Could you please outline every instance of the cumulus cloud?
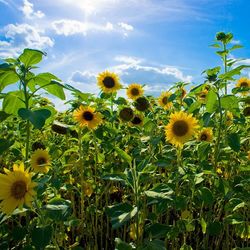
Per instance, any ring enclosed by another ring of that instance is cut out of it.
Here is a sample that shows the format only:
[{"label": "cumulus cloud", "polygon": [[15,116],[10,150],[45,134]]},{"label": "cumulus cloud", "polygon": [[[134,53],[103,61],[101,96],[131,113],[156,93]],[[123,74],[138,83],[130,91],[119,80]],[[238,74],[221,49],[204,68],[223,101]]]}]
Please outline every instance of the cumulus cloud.
[{"label": "cumulus cloud", "polygon": [[49,37],[45,35],[44,36],[44,31],[36,27],[32,26],[28,24],[10,24],[4,27],[5,36],[6,40],[0,41],[3,46],[0,51],[0,56],[4,57],[9,56],[15,56],[19,53],[26,47],[37,49],[45,49],[49,47],[53,47],[54,43],[54,41]]},{"label": "cumulus cloud", "polygon": [[56,33],[56,34],[60,35],[69,36],[79,34],[86,35],[91,32],[109,32],[113,31],[114,32],[121,33],[127,37],[129,32],[133,31],[134,27],[126,23],[122,23],[114,24],[110,22],[107,22],[103,24],[95,22],[82,22],[77,20],[67,19],[62,19],[60,20],[56,20],[52,22],[52,27]]},{"label": "cumulus cloud", "polygon": [[23,6],[20,9],[23,13],[25,17],[25,18],[30,19],[39,18],[43,18],[45,15],[42,11],[38,10],[39,11],[34,11],[34,5],[30,2],[28,0],[24,0],[23,2]]}]

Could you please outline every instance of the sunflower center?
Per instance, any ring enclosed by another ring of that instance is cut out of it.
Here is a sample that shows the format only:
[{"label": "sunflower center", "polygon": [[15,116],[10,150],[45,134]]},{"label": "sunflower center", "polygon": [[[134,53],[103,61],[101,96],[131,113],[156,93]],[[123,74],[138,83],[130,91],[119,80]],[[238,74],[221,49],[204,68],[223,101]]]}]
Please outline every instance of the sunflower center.
[{"label": "sunflower center", "polygon": [[173,126],[173,131],[176,136],[184,136],[188,131],[188,124],[184,121],[176,121]]},{"label": "sunflower center", "polygon": [[106,88],[113,88],[115,86],[115,82],[113,78],[109,76],[108,76],[104,78],[103,83]]},{"label": "sunflower center", "polygon": [[131,90],[131,94],[134,96],[138,96],[139,95],[139,91],[138,88],[132,88]]},{"label": "sunflower center", "polygon": [[206,141],[208,137],[207,136],[206,134],[202,134],[200,138],[202,141]]},{"label": "sunflower center", "polygon": [[83,117],[86,121],[90,121],[93,120],[94,116],[92,112],[88,111],[86,111],[83,113]]},{"label": "sunflower center", "polygon": [[248,87],[248,83],[246,82],[241,82],[240,85],[242,87]]},{"label": "sunflower center", "polygon": [[138,97],[135,103],[135,106],[137,110],[142,111],[146,111],[149,107],[149,103],[147,99],[143,97],[139,97],[139,99]]},{"label": "sunflower center", "polygon": [[168,97],[164,96],[166,97],[163,97],[162,102],[165,106],[168,102]]},{"label": "sunflower center", "polygon": [[25,182],[21,180],[14,182],[12,186],[11,187],[11,194],[15,199],[19,199],[24,198],[25,195],[27,191],[27,187]]},{"label": "sunflower center", "polygon": [[126,121],[130,121],[133,117],[133,110],[130,108],[124,108],[120,111],[119,115],[122,120]]},{"label": "sunflower center", "polygon": [[243,111],[244,116],[250,116],[250,107],[246,107]]},{"label": "sunflower center", "polygon": [[37,160],[37,164],[39,165],[43,165],[46,164],[46,159],[43,157],[39,157]]},{"label": "sunflower center", "polygon": [[206,98],[206,94],[201,94],[200,97],[201,99],[205,99]]},{"label": "sunflower center", "polygon": [[141,117],[135,116],[133,120],[132,121],[133,124],[136,125],[140,124],[142,120],[139,118]]}]

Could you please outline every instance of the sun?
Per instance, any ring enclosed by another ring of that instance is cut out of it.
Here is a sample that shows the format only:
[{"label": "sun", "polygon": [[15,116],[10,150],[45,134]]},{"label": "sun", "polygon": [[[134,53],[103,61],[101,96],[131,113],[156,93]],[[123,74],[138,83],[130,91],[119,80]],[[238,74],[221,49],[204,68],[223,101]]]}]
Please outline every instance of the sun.
[{"label": "sun", "polygon": [[173,104],[170,100],[169,102],[169,98],[172,94],[171,92],[165,91],[167,92],[162,92],[160,96],[158,98],[158,104],[166,110],[170,109],[172,106]]},{"label": "sun", "polygon": [[86,106],[80,106],[78,109],[73,112],[73,116],[75,120],[79,123],[80,127],[82,127],[86,126],[90,129],[94,129],[98,127],[102,122],[102,118],[100,113],[95,111],[96,110],[92,107]]},{"label": "sun", "polygon": [[97,84],[101,89],[104,93],[113,93],[117,92],[117,90],[121,89],[122,85],[120,84],[118,75],[112,72],[106,71],[105,71],[101,73],[97,76]]},{"label": "sun", "polygon": [[182,148],[185,142],[189,141],[196,133],[197,128],[199,127],[197,119],[195,118],[190,114],[188,114],[182,111],[178,111],[180,112],[171,113],[169,123],[165,128],[165,130],[166,140],[177,147]]},{"label": "sun", "polygon": [[0,174],[0,187],[1,185],[0,194],[0,198],[1,202],[0,205],[0,209],[3,213],[7,214],[11,214],[17,207],[22,208],[24,204],[29,207],[32,207],[32,202],[36,193],[34,189],[37,185],[36,183],[32,181],[32,173],[30,173],[26,170],[24,170],[24,165],[22,162],[20,165],[14,164],[13,167],[13,171],[8,170],[4,168],[5,174]]},{"label": "sun", "polygon": [[45,150],[41,149],[37,149],[32,155],[30,160],[31,166],[34,171],[34,172],[39,173],[47,173],[49,170],[51,162],[50,163],[50,158],[49,153]]},{"label": "sun", "polygon": [[142,89],[142,85],[135,83],[133,83],[129,85],[127,89],[127,92],[126,92],[129,99],[134,100],[138,99],[137,98],[142,96],[144,92],[143,87]]}]

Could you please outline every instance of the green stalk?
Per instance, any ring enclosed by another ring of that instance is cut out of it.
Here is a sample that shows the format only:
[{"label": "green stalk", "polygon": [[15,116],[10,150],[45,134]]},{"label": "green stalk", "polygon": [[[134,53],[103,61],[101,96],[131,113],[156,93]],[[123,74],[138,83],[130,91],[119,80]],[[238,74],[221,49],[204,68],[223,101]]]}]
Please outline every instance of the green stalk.
[{"label": "green stalk", "polygon": [[[223,59],[224,63],[224,73],[227,73],[227,55],[225,54]],[[227,94],[227,81],[225,81],[225,94]],[[223,48],[225,52],[226,50],[226,45],[223,41]]]}]

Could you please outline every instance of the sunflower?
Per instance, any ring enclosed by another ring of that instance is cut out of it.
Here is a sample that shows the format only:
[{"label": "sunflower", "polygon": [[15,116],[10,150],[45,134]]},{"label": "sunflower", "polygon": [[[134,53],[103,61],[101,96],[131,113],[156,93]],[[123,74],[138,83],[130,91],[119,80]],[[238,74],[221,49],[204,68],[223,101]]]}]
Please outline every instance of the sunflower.
[{"label": "sunflower", "polygon": [[142,116],[135,114],[132,120],[131,121],[131,125],[134,126],[141,126],[143,124],[143,120]]},{"label": "sunflower", "polygon": [[160,106],[164,108],[166,110],[172,107],[172,105],[173,105],[171,101],[169,101],[169,97],[173,94],[171,92],[165,91],[167,92],[162,92],[159,98],[158,97],[158,102]]},{"label": "sunflower", "polygon": [[227,111],[226,114],[226,125],[228,125],[228,126],[232,124],[233,120],[233,114],[229,111]]},{"label": "sunflower", "polygon": [[32,154],[31,159],[31,166],[34,170],[34,172],[39,173],[47,173],[49,171],[50,165],[50,157],[47,151],[42,149],[38,149]]},{"label": "sunflower", "polygon": [[150,104],[147,98],[145,97],[139,97],[139,99],[138,97],[134,103],[135,108],[139,111],[143,112],[147,110],[150,106]]},{"label": "sunflower", "polygon": [[119,113],[119,117],[122,121],[127,122],[131,121],[133,119],[134,115],[134,114],[133,110],[129,107],[125,107],[121,109]]},{"label": "sunflower", "polygon": [[97,76],[97,83],[98,85],[104,93],[113,93],[120,89],[122,86],[119,81],[119,77],[115,73],[107,71],[105,71],[101,73]]},{"label": "sunflower", "polygon": [[3,213],[7,214],[11,214],[17,207],[21,208],[24,204],[30,207],[32,206],[31,203],[36,193],[33,188],[38,184],[32,181],[32,174],[25,170],[24,169],[24,165],[22,162],[19,166],[16,164],[13,165],[13,171],[10,171],[4,168],[5,174],[0,174],[0,187],[1,185],[0,194],[0,200],[2,200],[0,204],[0,209]]},{"label": "sunflower", "polygon": [[246,117],[250,116],[250,106],[246,106],[248,107],[245,107],[243,111],[243,115]]},{"label": "sunflower", "polygon": [[198,92],[197,98],[199,102],[205,104],[207,99],[208,90],[204,89],[204,90],[199,93]]},{"label": "sunflower", "polygon": [[[245,88],[250,88],[250,79],[246,78],[247,77],[244,77],[240,78],[237,82],[236,87],[240,88],[247,87]],[[240,93],[243,95],[245,95],[250,91],[244,91]]]},{"label": "sunflower", "polygon": [[177,147],[183,147],[183,144],[192,138],[192,136],[196,133],[196,129],[200,126],[198,126],[198,121],[190,114],[188,114],[182,111],[180,111],[174,113],[170,115],[170,119],[169,123],[165,128],[165,133],[167,141],[168,141],[173,144]]},{"label": "sunflower", "polygon": [[198,136],[199,141],[205,141],[210,142],[213,138],[213,132],[211,128],[205,128],[201,130]]},{"label": "sunflower", "polygon": [[91,129],[95,129],[98,125],[100,125],[102,121],[101,116],[101,114],[97,112],[95,112],[95,109],[91,107],[87,106],[88,107],[81,106],[76,110],[74,111],[73,116],[75,120],[79,123],[80,127],[86,126]]},{"label": "sunflower", "polygon": [[142,96],[144,92],[144,91],[141,85],[136,83],[133,83],[132,85],[131,83],[127,89],[127,92],[126,92],[129,99],[134,100],[138,99],[137,98]]}]

